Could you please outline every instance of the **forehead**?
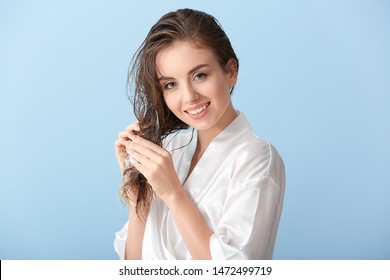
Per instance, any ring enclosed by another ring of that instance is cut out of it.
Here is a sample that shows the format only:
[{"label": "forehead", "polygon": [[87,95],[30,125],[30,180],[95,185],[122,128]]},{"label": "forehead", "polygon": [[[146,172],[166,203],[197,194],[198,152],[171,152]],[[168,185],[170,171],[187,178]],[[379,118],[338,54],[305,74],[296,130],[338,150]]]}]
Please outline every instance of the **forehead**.
[{"label": "forehead", "polygon": [[168,47],[159,52],[156,58],[156,64],[158,73],[164,76],[170,76],[179,75],[185,73],[196,66],[202,64],[207,64],[212,66],[219,64],[214,54],[210,49],[197,46],[196,44],[188,41],[175,41]]}]

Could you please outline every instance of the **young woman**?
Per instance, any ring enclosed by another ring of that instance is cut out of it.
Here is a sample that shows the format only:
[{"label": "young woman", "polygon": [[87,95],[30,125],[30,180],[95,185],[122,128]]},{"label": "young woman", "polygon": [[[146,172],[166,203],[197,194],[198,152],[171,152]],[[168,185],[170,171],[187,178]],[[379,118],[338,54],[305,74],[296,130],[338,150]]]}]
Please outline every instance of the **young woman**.
[{"label": "young woman", "polygon": [[[283,203],[285,184],[284,166],[282,160],[273,146],[253,133],[243,113],[235,110],[231,101],[231,95],[237,80],[239,63],[228,38],[216,19],[203,12],[187,9],[165,14],[152,28],[133,59],[129,74],[129,84],[132,85],[134,112],[138,121],[119,134],[119,139],[115,142],[117,159],[123,174],[123,183],[120,193],[129,206],[129,220],[116,235],[114,246],[120,258],[131,259],[271,259]],[[192,128],[189,133],[177,133],[188,127]]]}]

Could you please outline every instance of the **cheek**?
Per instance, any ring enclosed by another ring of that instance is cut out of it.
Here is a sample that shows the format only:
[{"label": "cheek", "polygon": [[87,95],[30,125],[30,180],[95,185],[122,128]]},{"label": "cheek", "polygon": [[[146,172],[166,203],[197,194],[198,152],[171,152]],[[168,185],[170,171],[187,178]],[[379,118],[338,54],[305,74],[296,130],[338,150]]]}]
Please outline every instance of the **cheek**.
[{"label": "cheek", "polygon": [[168,108],[173,112],[177,111],[179,107],[179,103],[177,99],[174,95],[170,94],[165,94],[164,97],[165,103],[166,103]]},{"label": "cheek", "polygon": [[220,78],[218,79],[217,79],[207,85],[207,88],[204,88],[204,91],[207,92],[209,97],[215,99],[219,100],[220,99],[224,99],[226,94],[230,95],[229,94],[229,87],[228,83],[225,82],[227,81],[221,78]]}]

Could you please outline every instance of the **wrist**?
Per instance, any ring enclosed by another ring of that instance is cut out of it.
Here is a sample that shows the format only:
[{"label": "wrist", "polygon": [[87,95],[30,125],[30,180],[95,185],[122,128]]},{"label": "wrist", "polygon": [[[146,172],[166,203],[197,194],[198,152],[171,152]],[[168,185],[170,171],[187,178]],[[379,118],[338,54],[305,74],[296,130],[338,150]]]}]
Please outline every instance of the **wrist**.
[{"label": "wrist", "polygon": [[178,202],[183,201],[183,199],[186,194],[183,187],[180,187],[168,195],[162,198],[161,198],[168,207],[170,209],[174,208],[178,203]]}]

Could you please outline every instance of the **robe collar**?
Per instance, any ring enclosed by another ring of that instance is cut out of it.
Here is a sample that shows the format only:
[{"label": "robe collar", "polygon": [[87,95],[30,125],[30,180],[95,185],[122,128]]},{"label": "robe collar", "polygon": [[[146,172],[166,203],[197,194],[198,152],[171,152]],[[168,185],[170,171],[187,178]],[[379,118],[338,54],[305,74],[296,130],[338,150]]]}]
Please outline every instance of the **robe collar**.
[{"label": "robe collar", "polygon": [[[218,166],[221,161],[232,148],[243,140],[244,134],[251,130],[250,126],[245,116],[242,112],[237,111],[237,117],[222,131],[211,141],[201,158],[190,175],[185,182],[185,184],[190,183],[195,178],[201,181],[202,173],[206,171],[203,167],[208,166]],[[179,177],[182,184],[187,176],[191,161],[197,145],[197,131],[194,132],[193,140],[187,147],[181,168],[181,173]]]}]

